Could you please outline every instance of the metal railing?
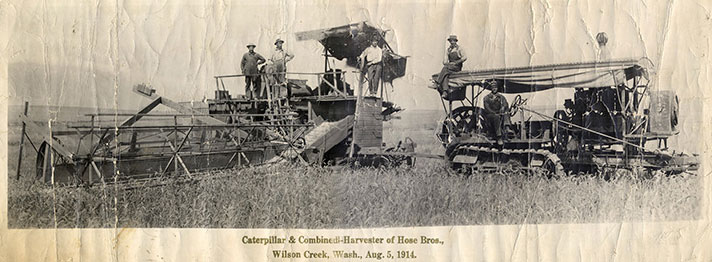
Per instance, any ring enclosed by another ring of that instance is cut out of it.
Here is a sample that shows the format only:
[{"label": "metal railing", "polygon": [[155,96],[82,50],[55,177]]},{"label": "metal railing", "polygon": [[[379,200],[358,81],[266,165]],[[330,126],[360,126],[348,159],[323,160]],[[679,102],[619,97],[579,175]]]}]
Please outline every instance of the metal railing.
[{"label": "metal railing", "polygon": [[[278,75],[284,75],[288,76],[292,75],[297,76],[313,76],[316,81],[316,85],[310,92],[318,98],[325,96],[333,96],[346,98],[356,96],[349,94],[349,88],[348,81],[346,76],[353,76],[354,82],[358,81],[360,72],[355,70],[349,71],[321,72],[318,73],[302,72],[286,72],[270,73],[250,74],[252,75],[242,74],[220,75],[214,76],[216,83],[216,89],[219,91],[228,91],[227,87],[224,80],[231,78],[243,78],[243,77],[259,75],[262,79],[261,84],[261,90],[266,93],[267,100],[273,100],[281,96],[281,93],[276,93],[271,86],[282,86],[286,83],[276,83],[275,77]],[[322,93],[321,83],[328,85],[333,92],[327,93]],[[330,79],[326,79],[329,75],[334,76]],[[343,83],[340,89],[339,87],[339,82]],[[351,90],[356,90],[353,86]],[[309,80],[307,79],[299,79],[302,80]]]}]

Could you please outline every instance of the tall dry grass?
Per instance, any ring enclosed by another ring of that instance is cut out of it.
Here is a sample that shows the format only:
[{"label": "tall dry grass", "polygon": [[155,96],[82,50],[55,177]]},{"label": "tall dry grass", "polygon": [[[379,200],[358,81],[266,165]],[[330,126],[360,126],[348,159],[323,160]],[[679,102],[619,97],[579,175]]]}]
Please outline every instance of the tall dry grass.
[{"label": "tall dry grass", "polygon": [[[21,181],[13,180],[17,164],[17,140],[11,140],[8,164],[10,177],[8,188],[8,224],[10,228],[59,227],[159,227],[304,228],[384,227],[492,224],[550,223],[582,223],[623,221],[686,220],[699,218],[702,189],[700,176],[656,177],[652,179],[640,180],[626,176],[607,181],[595,176],[580,176],[555,179],[505,172],[465,176],[454,173],[443,161],[418,159],[416,167],[347,169],[286,165],[215,171],[196,175],[204,178],[196,180],[165,178],[158,182],[165,185],[127,190],[109,185],[86,188],[54,188],[33,180],[35,153],[30,147],[25,148]],[[384,123],[384,141],[392,145],[405,136],[410,136],[418,144],[417,153],[442,154],[444,149],[433,137],[437,124],[432,113],[414,112],[409,119]]]},{"label": "tall dry grass", "polygon": [[364,168],[358,169],[308,167],[292,165],[264,167],[210,172],[202,175],[213,179],[188,180],[162,179],[167,185],[130,190],[116,189],[112,185],[87,188],[55,188],[26,181],[19,183],[9,190],[9,226],[13,228],[46,227],[104,227],[197,227],[238,228],[332,228],[541,223],[575,223],[695,219],[700,216],[700,178],[696,176],[674,177],[659,177],[648,180],[639,180],[625,176],[609,181],[592,176],[568,177],[557,179],[508,173],[475,174],[468,177],[454,173],[442,162],[421,162],[414,168],[400,167],[385,169]]}]

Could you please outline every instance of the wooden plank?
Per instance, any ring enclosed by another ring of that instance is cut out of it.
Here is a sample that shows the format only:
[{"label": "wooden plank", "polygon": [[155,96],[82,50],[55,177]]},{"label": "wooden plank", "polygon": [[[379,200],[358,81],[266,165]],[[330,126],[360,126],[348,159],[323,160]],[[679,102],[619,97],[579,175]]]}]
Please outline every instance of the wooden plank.
[{"label": "wooden plank", "polygon": [[369,140],[380,141],[381,139],[382,138],[377,136],[371,135],[361,135],[356,137],[356,141],[364,141]]},{"label": "wooden plank", "polygon": [[[330,149],[348,137],[354,121],[354,116],[350,115],[334,123],[325,122],[321,124],[332,124],[327,131],[320,134],[316,137],[313,137],[315,133],[311,132],[321,132],[318,126],[305,135],[306,143],[305,149],[311,148],[315,148],[320,150],[322,154]],[[275,163],[282,160],[281,156],[276,156],[264,163]],[[304,150],[298,150],[297,153],[301,154]],[[325,125],[321,128],[327,127]]]},{"label": "wooden plank", "polygon": [[367,117],[367,116],[361,119],[363,120],[359,122],[363,122],[378,123],[382,122],[382,120],[381,119],[377,119],[372,117]]},{"label": "wooden plank", "polygon": [[369,139],[374,139],[381,140],[381,136],[377,136],[376,134],[372,133],[368,133],[363,136],[360,138]]},{"label": "wooden plank", "polygon": [[[227,123],[217,119],[210,116],[205,116],[204,113],[182,105],[165,97],[159,96],[155,93],[148,95],[137,90],[136,86],[133,91],[148,98],[155,99],[149,105],[144,108],[145,109],[152,105],[155,102],[162,104],[182,114],[188,114],[195,115],[194,119],[200,123],[218,125],[223,125]],[[245,136],[247,133],[244,131],[238,129],[237,131],[241,136]],[[146,111],[150,112],[153,108],[151,108]],[[273,133],[272,131],[267,133]],[[157,104],[153,106],[155,107]]]},{"label": "wooden plank", "polygon": [[327,132],[320,137],[312,141],[307,141],[307,145],[306,148],[318,148],[324,150],[328,150],[345,139],[348,135],[348,130],[350,129],[353,122],[353,116],[347,116],[347,117],[339,121]]},{"label": "wooden plank", "polygon": [[383,133],[378,130],[380,129],[379,127],[369,126],[359,126],[361,127],[356,127],[356,130],[357,128],[359,132],[366,132],[373,133],[377,132],[378,133]]},{"label": "wooden plank", "polygon": [[382,135],[381,133],[371,132],[363,132],[363,135],[356,136],[358,137],[362,137],[367,138],[367,137],[380,138],[382,137]]},{"label": "wooden plank", "polygon": [[[23,121],[21,135],[19,146],[19,151],[16,172],[16,180],[20,180],[23,153],[25,134],[26,125]],[[27,116],[28,112],[29,102],[26,101],[24,104],[24,116]]]},{"label": "wooden plank", "polygon": [[183,161],[179,154],[176,153],[176,158],[186,173],[188,177],[193,178],[189,170]]},{"label": "wooden plank", "polygon": [[381,140],[379,139],[359,139],[361,140],[356,140],[356,144],[361,145],[367,144],[371,144],[380,145],[381,144]]},{"label": "wooden plank", "polygon": [[373,128],[382,129],[383,125],[381,123],[377,122],[361,122],[356,125],[358,127],[366,127]]},{"label": "wooden plank", "polygon": [[371,144],[375,143],[380,145],[382,141],[381,139],[372,137],[360,137],[362,138],[357,138],[353,141],[356,141],[357,144],[362,144],[366,143]]},{"label": "wooden plank", "polygon": [[381,119],[379,119],[373,118],[365,117],[359,122],[370,123],[382,123]]},{"label": "wooden plank", "polygon": [[161,104],[162,104],[180,113],[185,114],[195,114],[198,116],[194,116],[194,119],[199,122],[206,124],[223,125],[227,123],[217,119],[209,116],[204,116],[204,113],[191,109],[193,108],[186,107],[182,105],[164,97],[159,97]]},{"label": "wooden plank", "polygon": [[362,135],[356,136],[356,139],[365,140],[381,140],[381,138],[382,137],[369,134],[370,135]]},{"label": "wooden plank", "polygon": [[384,127],[379,123],[361,123],[356,127],[362,127],[368,129],[376,129],[380,130]]},{"label": "wooden plank", "polygon": [[150,103],[141,109],[134,115],[128,118],[122,122],[119,126],[129,126],[133,124],[142,118],[148,113],[161,103],[161,98],[159,97],[150,102]]},{"label": "wooden plank", "polygon": [[[137,114],[130,117],[125,120],[118,126],[122,127],[131,126],[142,118],[148,113],[161,103],[161,97],[156,98],[147,105],[140,109]],[[100,140],[98,144],[103,144],[107,143],[115,138],[116,132],[109,132],[104,138]]]}]

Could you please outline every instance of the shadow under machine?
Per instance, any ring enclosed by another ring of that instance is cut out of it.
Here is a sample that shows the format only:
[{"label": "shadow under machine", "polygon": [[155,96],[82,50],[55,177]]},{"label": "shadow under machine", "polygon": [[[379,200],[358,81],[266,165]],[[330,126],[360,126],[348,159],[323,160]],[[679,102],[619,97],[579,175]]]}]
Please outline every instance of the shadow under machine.
[{"label": "shadow under machine", "polygon": [[[651,85],[649,69],[653,66],[647,58],[636,60],[628,60],[548,65],[458,72],[451,75],[448,92],[440,92],[446,115],[437,137],[446,149],[446,157],[454,169],[498,170],[504,167],[519,169],[539,170],[557,175],[568,173],[590,172],[623,169],[650,174],[657,172],[672,174],[696,171],[699,167],[698,155],[667,149],[667,139],[678,134],[678,115],[679,101],[672,90],[659,90]],[[483,93],[488,94],[495,82],[501,92],[513,98],[502,122],[503,144],[499,145],[491,132],[492,128],[479,101]],[[556,102],[555,98],[532,95],[538,92],[556,88],[573,90],[574,97]],[[527,99],[522,99],[522,94],[549,102],[549,107],[564,108],[550,113],[543,113],[529,107]],[[553,103],[563,103],[556,107]]]},{"label": "shadow under machine", "polygon": [[[124,180],[134,182],[166,174],[183,174],[190,178],[196,171],[295,161],[306,164],[345,164],[368,165],[397,164],[402,162],[413,163],[415,143],[409,142],[400,143],[393,147],[385,147],[382,140],[383,124],[401,109],[388,101],[388,93],[382,84],[405,75],[406,57],[395,54],[383,37],[385,32],[365,22],[342,26],[296,33],[297,40],[318,40],[324,47],[324,72],[308,73],[295,68],[286,73],[286,83],[279,83],[272,73],[261,74],[262,81],[259,96],[230,95],[229,90],[244,89],[244,75],[215,75],[216,90],[214,99],[208,99],[206,103],[181,103],[159,95],[149,86],[141,84],[134,87],[134,91],[151,102],[134,113],[98,113],[85,115],[86,119],[50,129],[30,120],[29,116],[21,115],[23,133],[37,150],[36,168],[37,177],[49,183],[92,183]],[[379,45],[385,50],[380,96],[362,96],[365,75],[357,71],[334,68],[330,60],[346,60],[347,65],[357,67],[356,59],[368,46],[373,37],[379,37]],[[314,80],[314,87],[308,85],[309,80]]]}]

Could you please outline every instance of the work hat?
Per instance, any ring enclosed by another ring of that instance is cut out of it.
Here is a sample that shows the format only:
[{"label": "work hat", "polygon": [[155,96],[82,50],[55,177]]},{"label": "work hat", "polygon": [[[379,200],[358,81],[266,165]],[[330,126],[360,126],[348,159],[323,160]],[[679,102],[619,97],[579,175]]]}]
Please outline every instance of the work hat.
[{"label": "work hat", "polygon": [[492,79],[488,81],[486,81],[486,85],[490,86],[492,88],[499,88],[499,85],[497,80],[496,79]]},{"label": "work hat", "polygon": [[246,47],[250,48],[248,47],[252,46],[255,47],[257,46],[253,43],[249,43],[249,45],[248,43]]},{"label": "work hat", "polygon": [[596,35],[596,39],[599,44],[606,44],[608,40],[607,34],[604,32],[600,32]]},{"label": "work hat", "polygon": [[275,45],[280,42],[284,43],[285,41],[279,38],[275,41]]},{"label": "work hat", "polygon": [[447,41],[453,40],[457,42],[458,40],[457,36],[455,35],[450,35],[447,40],[449,40]]}]

